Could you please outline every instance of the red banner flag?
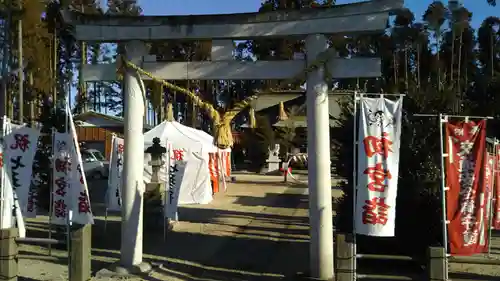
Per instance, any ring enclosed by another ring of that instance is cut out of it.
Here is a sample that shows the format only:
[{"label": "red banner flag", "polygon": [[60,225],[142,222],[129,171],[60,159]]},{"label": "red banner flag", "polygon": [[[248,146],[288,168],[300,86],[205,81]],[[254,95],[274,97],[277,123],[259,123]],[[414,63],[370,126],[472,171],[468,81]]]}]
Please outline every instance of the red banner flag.
[{"label": "red banner flag", "polygon": [[486,235],[489,222],[485,221],[486,205],[485,183],[484,185],[486,154],[485,148],[486,132],[486,120],[476,122],[472,121],[466,122],[452,122],[446,123],[446,151],[448,155],[446,165],[447,206],[448,232],[451,255],[470,255],[487,251],[487,239]]},{"label": "red banner flag", "polygon": [[493,223],[492,227],[494,228],[492,229],[500,230],[500,170],[500,145],[496,145],[495,149],[496,153],[495,173],[494,192],[495,195],[494,200]]}]

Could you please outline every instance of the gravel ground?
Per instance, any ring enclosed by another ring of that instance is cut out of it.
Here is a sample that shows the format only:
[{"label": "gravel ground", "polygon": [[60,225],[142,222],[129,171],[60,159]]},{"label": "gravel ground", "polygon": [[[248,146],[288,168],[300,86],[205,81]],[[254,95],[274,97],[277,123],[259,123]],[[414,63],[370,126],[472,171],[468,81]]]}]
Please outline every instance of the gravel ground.
[{"label": "gravel ground", "polygon": [[[144,229],[144,259],[153,264],[154,269],[150,274],[136,277],[93,277],[95,281],[114,280],[128,280],[132,281],[149,280],[157,281],[162,280],[203,280],[207,281],[232,280],[294,280],[297,273],[308,271],[308,229],[306,189],[302,185],[281,183],[282,177],[247,175],[237,175],[237,183],[229,183],[227,192],[218,193],[211,204],[185,206],[180,209],[180,220],[164,242],[161,227]],[[96,223],[93,227],[92,269],[94,273],[101,269],[106,268],[119,259],[120,235],[120,218],[115,214],[109,215],[105,233],[102,201],[106,183],[101,183],[91,183],[91,198],[96,216]],[[20,280],[67,280],[67,252],[59,249],[52,249],[52,255],[48,256],[48,248],[39,246],[21,245],[19,262]],[[450,263],[450,277],[454,280],[469,280],[500,281],[500,270],[498,266],[460,264]],[[47,237],[47,217],[40,216],[36,219],[28,221],[28,237]],[[492,243],[490,258],[500,259],[500,233],[496,233]],[[305,175],[296,175],[302,182],[307,180]],[[341,194],[338,190],[334,190],[334,198]]]},{"label": "gravel ground", "polygon": [[[308,266],[308,228],[306,190],[303,186],[281,184],[282,177],[241,175],[236,183],[229,183],[227,192],[219,193],[211,204],[185,206],[179,210],[180,219],[164,243],[161,229],[144,229],[144,258],[154,266],[154,270],[147,276],[122,278],[94,277],[93,280],[276,280],[282,280],[306,270]],[[96,271],[108,267],[119,259],[120,218],[114,214],[108,217],[106,233],[104,233],[104,225],[99,197],[103,195],[102,188],[91,187],[91,197],[96,215],[96,223],[93,227],[92,269]],[[66,259],[67,252],[53,248],[51,257],[46,247],[22,245],[19,262],[21,280],[67,280]],[[29,236],[47,237],[46,216],[29,221]]]},{"label": "gravel ground", "polygon": [[[450,269],[450,277],[454,280],[472,280],[495,281],[500,281],[500,265],[489,265],[467,264],[460,264],[451,262],[449,267]],[[480,257],[488,259],[500,260],[500,232],[493,232],[492,238],[491,249],[490,255],[477,255],[478,259]]]}]

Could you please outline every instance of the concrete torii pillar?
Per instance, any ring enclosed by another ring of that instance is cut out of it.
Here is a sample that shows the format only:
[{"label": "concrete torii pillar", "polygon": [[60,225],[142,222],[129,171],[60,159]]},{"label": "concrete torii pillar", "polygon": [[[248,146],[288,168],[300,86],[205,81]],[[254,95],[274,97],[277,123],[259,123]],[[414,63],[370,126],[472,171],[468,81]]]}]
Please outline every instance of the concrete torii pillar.
[{"label": "concrete torii pillar", "polygon": [[[124,73],[124,140],[125,144],[124,153],[123,178],[122,189],[122,210],[121,249],[120,264],[117,272],[127,273],[141,271],[141,272],[149,270],[150,266],[143,262],[143,203],[144,185],[143,178],[144,156],[144,140],[143,131],[144,101],[145,93],[141,78],[132,70],[127,69]],[[144,56],[147,55],[147,47],[142,41],[131,41],[126,43],[125,48],[126,58],[133,63],[141,65]]]},{"label": "concrete torii pillar", "polygon": [[[307,116],[308,164],[309,211],[310,225],[310,271],[311,277],[321,280],[332,280],[334,276],[333,251],[333,228],[330,157],[330,136],[328,90],[328,86],[325,80],[325,67],[319,67],[307,74],[307,91],[306,96]],[[328,49],[328,44],[325,36],[317,34],[308,36],[305,41],[308,65],[316,60],[317,55]]]}]

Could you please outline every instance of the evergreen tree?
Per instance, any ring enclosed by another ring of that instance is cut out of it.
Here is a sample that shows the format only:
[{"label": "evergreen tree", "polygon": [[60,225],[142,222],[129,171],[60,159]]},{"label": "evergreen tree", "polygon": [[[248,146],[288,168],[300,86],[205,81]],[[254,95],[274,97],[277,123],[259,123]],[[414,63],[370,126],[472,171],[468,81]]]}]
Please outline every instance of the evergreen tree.
[{"label": "evergreen tree", "polygon": [[[400,11],[392,24],[390,32],[379,37],[372,47],[382,59],[382,68],[383,76],[379,79],[381,91],[388,93],[402,92],[407,94],[403,101],[404,108],[400,155],[400,161],[396,215],[396,237],[386,239],[367,237],[361,237],[357,240],[359,252],[371,252],[375,251],[424,256],[427,246],[440,244],[442,235],[441,222],[439,132],[437,118],[423,118],[413,116],[418,113],[447,113],[456,112],[486,116],[498,116],[498,79],[493,78],[497,72],[499,59],[497,21],[491,17],[485,20],[478,33],[478,38],[470,25],[471,13],[464,7],[451,11],[439,2],[435,2],[430,5],[423,18],[424,22],[417,22],[412,12],[408,10]],[[354,119],[352,109],[352,99],[346,97],[341,103],[342,113],[332,137],[337,143],[334,150],[332,166],[336,174],[346,179],[343,185],[344,195],[337,204],[337,230],[348,232],[352,230],[352,164]],[[495,122],[488,122],[489,134],[494,136],[499,132]],[[356,55],[356,48],[349,49]],[[433,37],[430,41],[429,34]]]}]

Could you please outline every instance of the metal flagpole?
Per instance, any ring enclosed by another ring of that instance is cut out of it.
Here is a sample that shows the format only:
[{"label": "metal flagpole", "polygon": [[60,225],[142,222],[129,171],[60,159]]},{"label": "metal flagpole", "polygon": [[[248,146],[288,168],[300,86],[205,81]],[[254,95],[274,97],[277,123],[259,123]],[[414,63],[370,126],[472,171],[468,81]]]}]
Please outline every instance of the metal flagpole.
[{"label": "metal flagpole", "polygon": [[491,257],[491,248],[493,223],[493,218],[496,199],[495,192],[495,179],[498,167],[495,167],[498,165],[497,160],[497,151],[496,146],[498,145],[497,140],[498,139],[494,138],[493,145],[493,152],[494,162],[492,172],[492,177],[490,190],[491,192],[491,196],[489,201],[490,207],[488,226],[488,257]]},{"label": "metal flagpole", "polygon": [[167,196],[169,196],[169,192],[170,186],[169,187],[170,182],[170,178],[171,160],[171,146],[168,142],[167,145],[167,163],[166,161],[167,169],[167,181],[165,185],[164,186],[163,214],[163,237],[164,243],[166,240],[166,236],[167,228],[170,224],[170,222],[169,218],[166,218],[166,214],[167,214],[166,210],[167,206]]},{"label": "metal flagpole", "polygon": [[108,210],[108,206],[110,198],[109,197],[109,189],[112,188],[110,182],[113,178],[113,167],[110,167],[113,163],[114,158],[113,157],[115,149],[116,141],[116,136],[113,132],[112,137],[111,147],[112,151],[110,155],[108,170],[109,170],[108,179],[108,189],[106,190],[105,199],[105,205],[106,203],[105,210],[104,233],[106,234],[107,232],[107,228]]},{"label": "metal flagpole", "polygon": [[105,215],[104,228],[104,232],[106,235],[107,231],[107,225],[108,213],[108,209],[106,206],[105,211]]},{"label": "metal flagpole", "polygon": [[68,280],[72,280],[72,276],[71,272],[72,272],[71,268],[72,264],[71,253],[72,249],[71,244],[71,236],[72,220],[73,212],[70,208],[70,210],[68,210],[67,225],[67,238],[66,242],[67,246],[67,259],[68,259],[67,263],[68,269]]},{"label": "metal flagpole", "polygon": [[[439,122],[440,144],[440,151],[441,173],[441,193],[442,215],[442,221],[443,219],[442,228],[443,233],[442,240],[443,246],[445,250],[445,265],[447,269],[448,263],[448,248],[447,225],[448,223],[446,215],[446,191],[447,189],[445,179],[445,166],[444,159],[449,156],[444,153],[444,146],[443,141],[444,143],[443,130],[443,123],[448,123],[448,116],[440,113],[439,116]],[[448,278],[448,270],[446,270],[445,280],[449,279]]]},{"label": "metal flagpole", "polygon": [[[54,136],[55,131],[53,127],[52,129],[52,154],[51,161],[52,171],[48,185],[49,187],[49,219],[48,224],[49,222],[48,231],[48,240],[52,239],[52,225],[53,205],[53,185],[55,169],[54,170],[55,165],[55,161],[54,157],[55,153],[54,139],[55,135]],[[52,246],[49,242],[48,247],[48,251],[50,257],[52,254]]]},{"label": "metal flagpole", "polygon": [[487,120],[495,119],[491,116],[473,116],[455,115],[441,114],[443,113],[439,114],[413,114],[414,117],[438,117],[440,116],[448,118],[446,119],[453,118],[462,118],[466,121],[470,119],[489,119]]},{"label": "metal flagpole", "polygon": [[352,212],[353,210],[352,217],[352,225],[353,241],[352,245],[353,249],[353,274],[352,281],[356,280],[356,273],[357,261],[356,254],[357,256],[356,237],[356,202],[357,196],[356,198],[357,188],[357,154],[358,144],[357,135],[357,108],[358,94],[356,90],[353,94],[353,161],[352,184]]},{"label": "metal flagpole", "polygon": [[[5,185],[6,175],[3,163],[3,154],[1,159],[2,163],[1,172],[0,195],[0,226],[3,227],[4,219],[5,196]],[[2,145],[2,154],[6,153],[5,152],[4,147],[4,140],[6,128],[6,118],[7,118],[4,114],[2,121],[2,142],[0,145]]]}]

